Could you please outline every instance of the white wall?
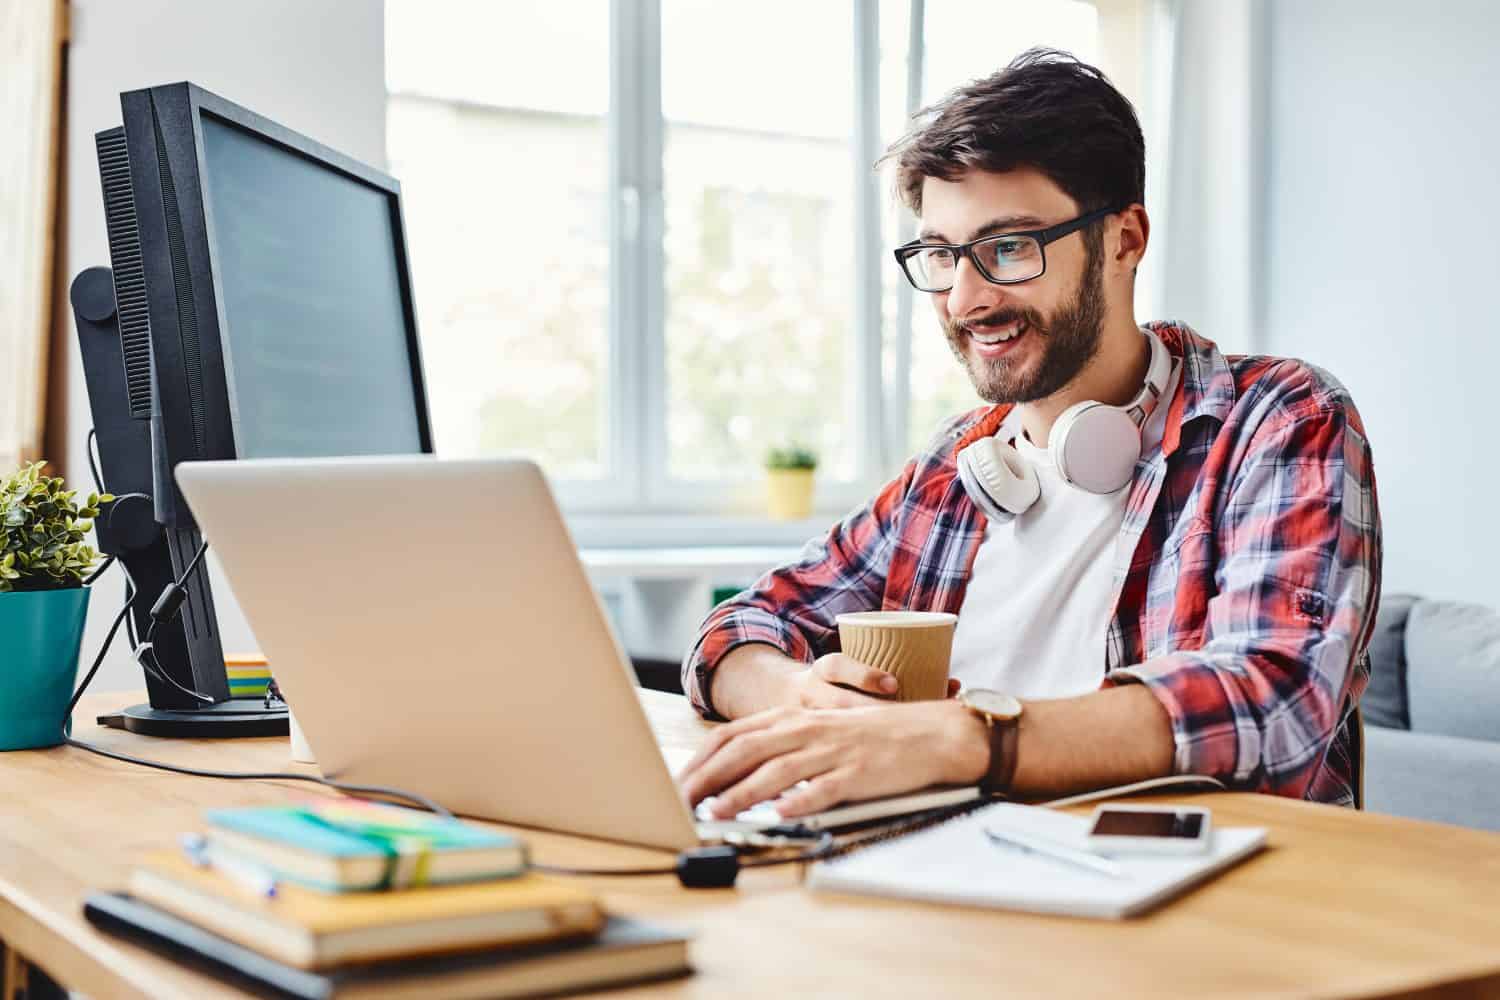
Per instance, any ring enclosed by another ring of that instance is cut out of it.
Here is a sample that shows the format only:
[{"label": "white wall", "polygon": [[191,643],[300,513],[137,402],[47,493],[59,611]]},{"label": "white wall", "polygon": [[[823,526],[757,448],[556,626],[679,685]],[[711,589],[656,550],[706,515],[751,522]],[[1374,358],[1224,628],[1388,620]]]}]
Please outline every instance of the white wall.
[{"label": "white wall", "polygon": [[[66,304],[66,286],[82,268],[109,263],[93,133],[120,124],[119,92],[186,79],[368,163],[381,167],[385,160],[384,24],[382,0],[72,0],[72,31],[67,82],[66,273],[60,291],[69,355],[67,383],[67,454],[61,465],[72,482],[82,488],[88,477],[84,446],[90,418],[76,336]],[[113,571],[95,587],[83,647],[85,667],[90,663],[124,594],[119,575]],[[252,650],[257,646],[217,566],[211,568],[226,651]],[[109,690],[143,687],[140,671],[127,657],[123,635],[90,689]]]},{"label": "white wall", "polygon": [[1385,532],[1385,588],[1500,605],[1500,479],[1494,436],[1500,345],[1495,292],[1500,275],[1500,202],[1494,194],[1500,153],[1500,69],[1492,48],[1500,32],[1500,6],[1485,0],[1416,4],[1401,0],[1274,0],[1270,9],[1269,206],[1264,264],[1267,325],[1261,344],[1268,353],[1303,357],[1331,370],[1350,388],[1366,422],[1373,449]]},{"label": "white wall", "polygon": [[[1164,196],[1149,206],[1156,233],[1165,238],[1156,250],[1161,301],[1153,316],[1138,310],[1138,317],[1183,320],[1227,353],[1263,352],[1266,346],[1257,335],[1259,320],[1257,253],[1263,216],[1264,144],[1261,136],[1264,108],[1264,0],[1192,0],[1177,5],[1169,148],[1165,153],[1148,151],[1148,185],[1153,166],[1166,169]],[[1151,293],[1149,270],[1143,266],[1143,289]],[[1148,186],[1148,199],[1159,193]]]}]

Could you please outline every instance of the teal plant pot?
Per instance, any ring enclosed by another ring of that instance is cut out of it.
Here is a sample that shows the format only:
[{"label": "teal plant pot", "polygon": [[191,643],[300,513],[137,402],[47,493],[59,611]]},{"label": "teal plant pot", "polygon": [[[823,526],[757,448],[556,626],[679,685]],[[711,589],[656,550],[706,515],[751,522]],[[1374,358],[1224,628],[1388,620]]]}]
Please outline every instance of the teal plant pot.
[{"label": "teal plant pot", "polygon": [[0,594],[0,750],[18,750],[53,746],[61,744],[63,716],[73,692],[90,590],[82,586],[68,589]]}]

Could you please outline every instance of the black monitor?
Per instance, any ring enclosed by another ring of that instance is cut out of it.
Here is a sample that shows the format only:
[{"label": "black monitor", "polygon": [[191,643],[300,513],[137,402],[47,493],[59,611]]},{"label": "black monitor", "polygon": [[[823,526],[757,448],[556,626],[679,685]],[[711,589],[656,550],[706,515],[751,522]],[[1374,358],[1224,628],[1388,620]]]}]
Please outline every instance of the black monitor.
[{"label": "black monitor", "polygon": [[[121,556],[139,588],[132,612],[139,629],[149,628],[151,605],[187,569],[203,540],[170,472],[179,462],[237,458],[431,453],[433,448],[405,243],[399,185],[393,178],[187,82],[122,93],[123,126],[96,134],[113,272],[92,268],[74,280],[73,298],[106,490],[124,497],[98,519],[100,549]],[[171,679],[215,700],[210,706],[145,673],[151,702],[102,721],[157,735],[252,735],[285,727],[284,715],[231,699],[207,574],[191,574],[185,603],[171,625],[158,625],[152,640],[156,663]],[[275,511],[267,511],[266,530],[275,531]]]}]

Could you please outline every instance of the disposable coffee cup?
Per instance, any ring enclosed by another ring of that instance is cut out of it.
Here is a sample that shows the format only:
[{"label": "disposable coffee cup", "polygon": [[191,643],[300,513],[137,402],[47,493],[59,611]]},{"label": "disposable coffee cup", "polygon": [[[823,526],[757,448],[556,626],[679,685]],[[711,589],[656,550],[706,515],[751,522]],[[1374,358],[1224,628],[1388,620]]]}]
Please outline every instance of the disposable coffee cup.
[{"label": "disposable coffee cup", "polygon": [[841,614],[836,619],[842,651],[859,662],[895,676],[900,684],[895,701],[942,700],[947,696],[951,647],[957,616],[951,613],[911,611],[878,611]]}]

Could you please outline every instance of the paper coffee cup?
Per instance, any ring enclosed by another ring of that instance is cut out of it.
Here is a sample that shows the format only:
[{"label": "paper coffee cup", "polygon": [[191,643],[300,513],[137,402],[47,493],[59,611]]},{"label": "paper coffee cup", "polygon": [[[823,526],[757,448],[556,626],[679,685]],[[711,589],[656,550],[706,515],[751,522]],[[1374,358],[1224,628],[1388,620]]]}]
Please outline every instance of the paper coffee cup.
[{"label": "paper coffee cup", "polygon": [[895,699],[901,701],[933,700],[946,698],[952,641],[957,616],[949,613],[910,611],[879,611],[841,614],[836,619],[842,651],[859,662],[894,675],[900,686]]}]

